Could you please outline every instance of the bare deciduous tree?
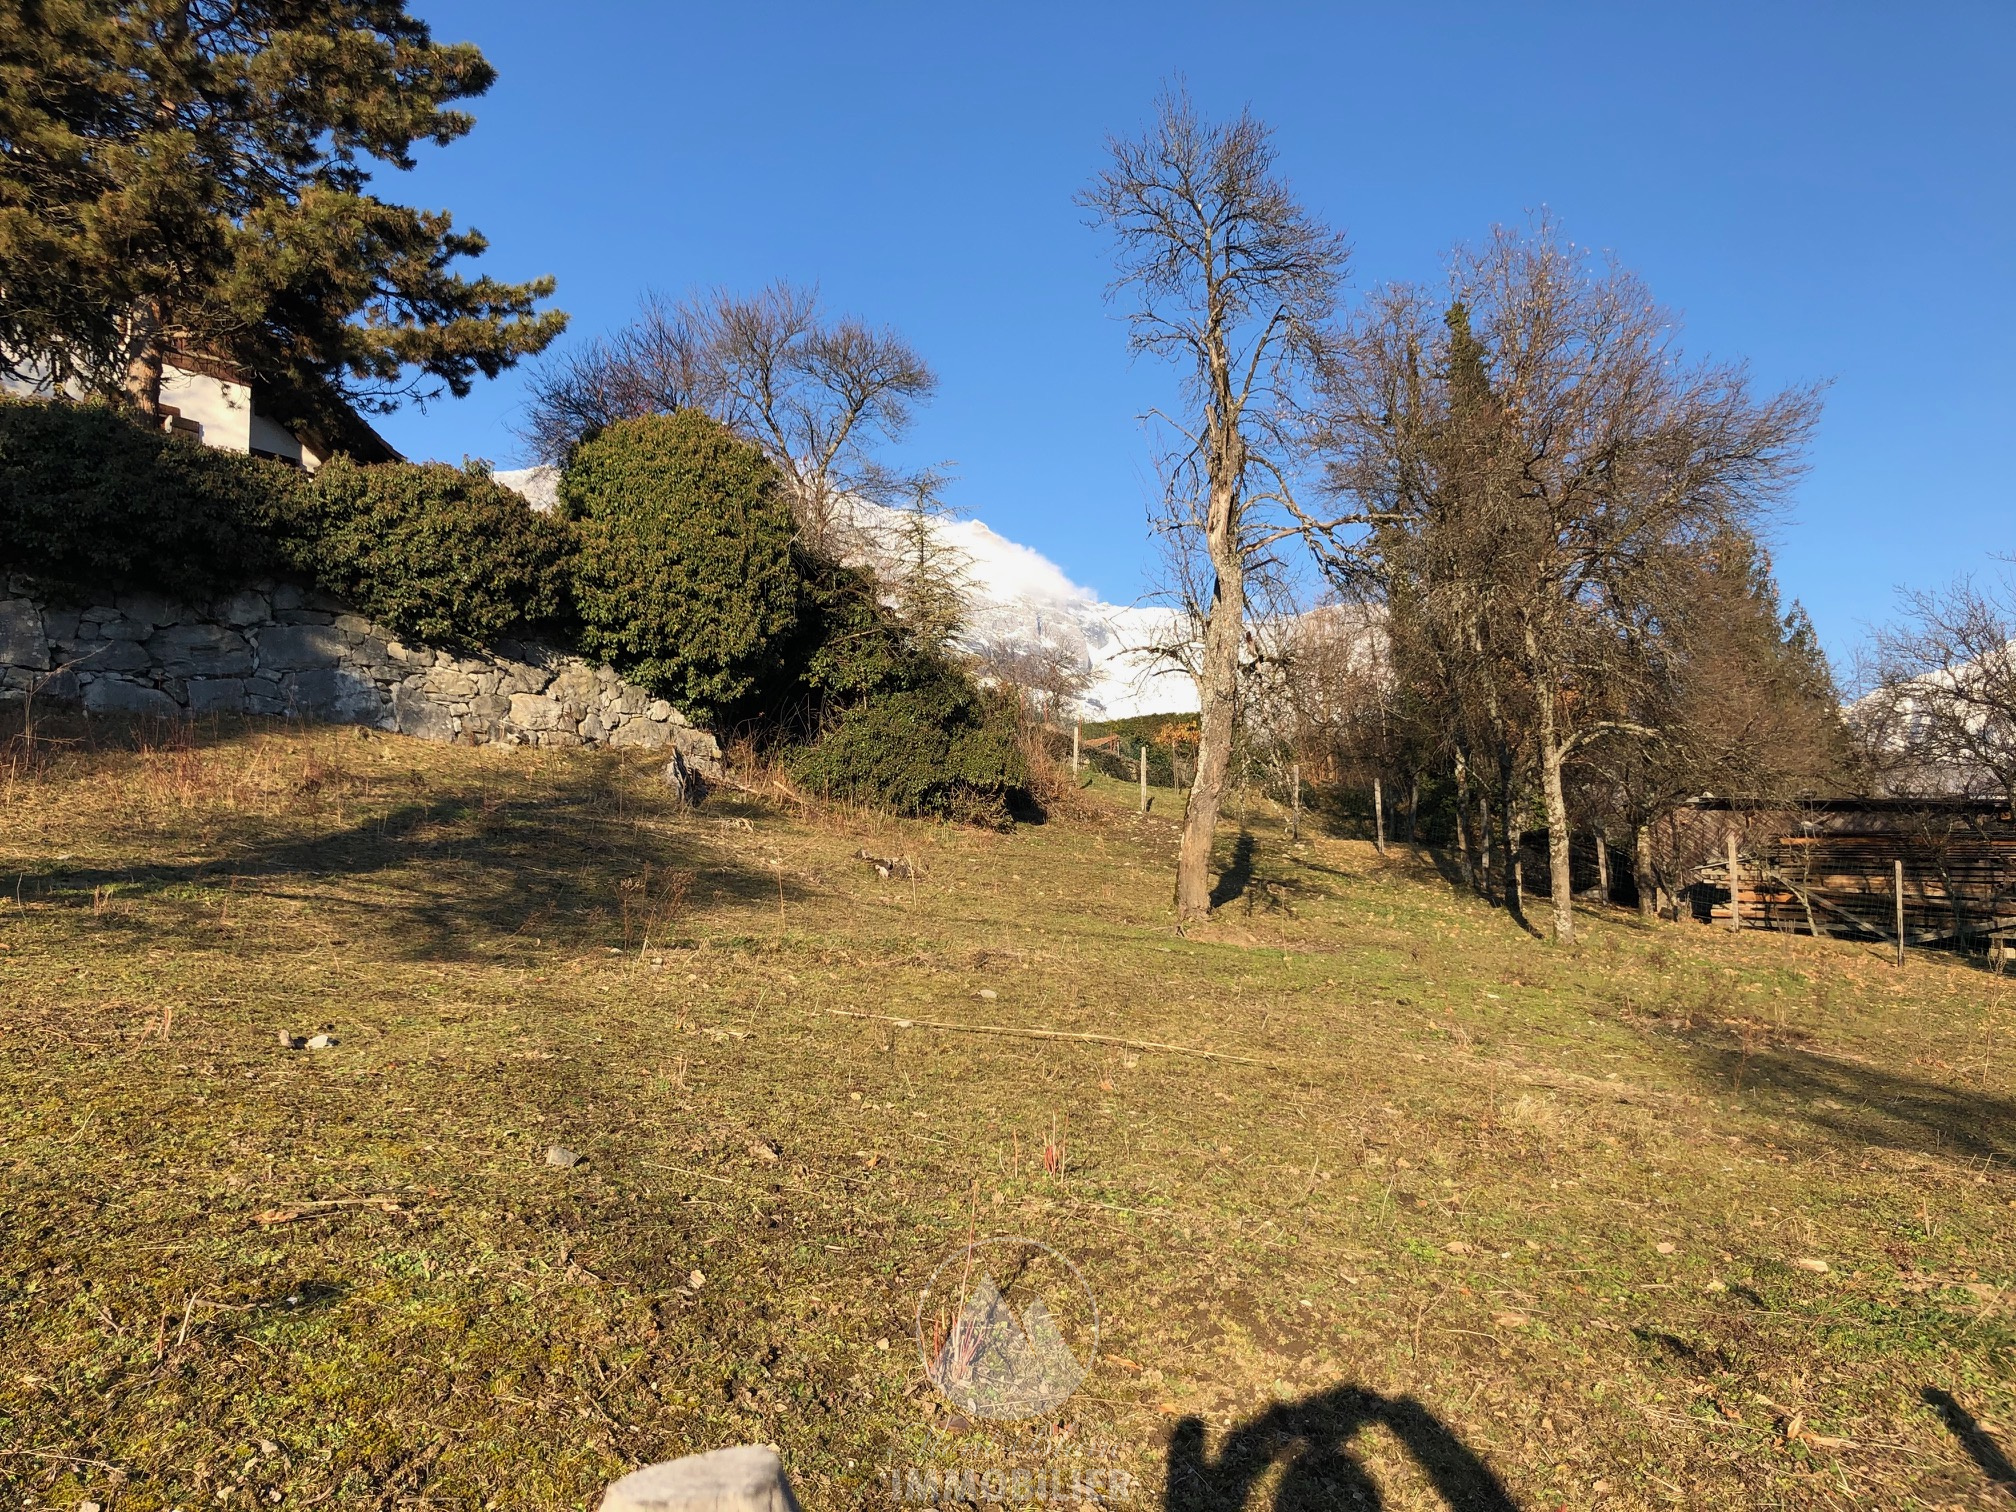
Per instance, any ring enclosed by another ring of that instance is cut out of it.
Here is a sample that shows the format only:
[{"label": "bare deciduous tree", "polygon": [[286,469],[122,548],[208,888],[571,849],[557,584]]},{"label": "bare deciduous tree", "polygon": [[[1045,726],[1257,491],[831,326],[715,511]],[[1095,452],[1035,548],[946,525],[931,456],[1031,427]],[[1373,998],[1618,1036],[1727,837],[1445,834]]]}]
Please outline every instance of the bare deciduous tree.
[{"label": "bare deciduous tree", "polygon": [[780,282],[747,297],[719,291],[674,302],[651,296],[630,327],[538,369],[524,435],[541,459],[562,464],[578,440],[617,420],[684,407],[701,408],[761,445],[792,486],[801,528],[812,545],[837,559],[849,555],[857,532],[873,528],[873,517],[858,518],[861,503],[900,510],[937,497],[943,479],[935,470],[905,470],[887,462],[882,450],[902,439],[918,406],[934,394],[937,379],[919,353],[899,336],[853,317],[827,317],[815,292]]},{"label": "bare deciduous tree", "polygon": [[1248,564],[1284,537],[1313,528],[1296,501],[1302,390],[1319,364],[1348,252],[1341,237],[1309,215],[1277,174],[1270,132],[1247,112],[1222,125],[1204,121],[1185,92],[1172,88],[1157,101],[1154,121],[1141,137],[1109,140],[1110,164],[1078,200],[1117,241],[1117,274],[1108,296],[1130,293],[1138,301],[1129,313],[1131,350],[1175,362],[1188,408],[1183,417],[1156,417],[1179,438],[1166,462],[1165,527],[1202,544],[1211,575],[1198,668],[1201,744],[1179,849],[1176,900],[1179,917],[1195,920],[1208,912],[1210,851],[1230,764],[1247,615]]},{"label": "bare deciduous tree", "polygon": [[2016,577],[2006,572],[1985,587],[1966,577],[1943,591],[1914,591],[1904,595],[1905,621],[1878,631],[1867,679],[1874,685],[1854,706],[1852,717],[1859,737],[1891,789],[1903,796],[1938,794],[1998,795],[2016,804]]},{"label": "bare deciduous tree", "polygon": [[1632,717],[1628,691],[1642,670],[1640,626],[1657,627],[1678,567],[1729,531],[1745,531],[1800,471],[1800,454],[1818,411],[1813,389],[1756,398],[1740,365],[1683,362],[1670,320],[1635,277],[1613,265],[1598,267],[1544,218],[1528,233],[1500,230],[1480,246],[1458,253],[1452,273],[1454,303],[1439,333],[1419,292],[1402,290],[1373,303],[1333,371],[1331,429],[1337,488],[1358,501],[1368,534],[1350,564],[1380,583],[1395,605],[1394,628],[1420,624],[1441,678],[1496,749],[1504,851],[1513,848],[1514,768],[1526,766],[1548,838],[1554,934],[1574,938],[1566,767],[1597,740],[1654,738],[1659,732]]}]

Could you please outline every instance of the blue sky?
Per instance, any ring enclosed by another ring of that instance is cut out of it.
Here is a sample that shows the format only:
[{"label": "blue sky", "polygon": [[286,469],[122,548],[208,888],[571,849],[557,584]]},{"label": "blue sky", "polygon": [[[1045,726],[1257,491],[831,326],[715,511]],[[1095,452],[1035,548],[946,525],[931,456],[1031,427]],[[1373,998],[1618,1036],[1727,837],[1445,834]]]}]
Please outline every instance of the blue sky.
[{"label": "blue sky", "polygon": [[[1749,359],[1760,385],[1832,381],[1812,470],[1774,536],[1782,583],[1807,605],[1837,659],[1890,611],[1897,585],[1939,583],[2016,547],[2016,110],[2016,3],[1762,3],[1232,4],[552,4],[417,0],[439,37],[477,41],[501,72],[471,137],[380,183],[385,194],[451,210],[492,239],[482,269],[509,278],[551,271],[579,337],[622,323],[644,289],[816,281],[830,305],[900,329],[937,366],[943,389],[912,435],[913,456],[957,463],[955,503],[1115,601],[1130,601],[1146,587],[1148,446],[1136,417],[1166,389],[1165,373],[1129,363],[1117,314],[1102,302],[1107,249],[1071,201],[1100,163],[1104,136],[1140,126],[1160,81],[1179,72],[1208,111],[1251,107],[1276,128],[1283,169],[1311,207],[1351,236],[1355,285],[1439,278],[1448,247],[1545,204],[1577,241],[1616,251],[1684,321],[1691,352]],[[380,427],[409,456],[515,462],[522,382],[513,375]]]}]

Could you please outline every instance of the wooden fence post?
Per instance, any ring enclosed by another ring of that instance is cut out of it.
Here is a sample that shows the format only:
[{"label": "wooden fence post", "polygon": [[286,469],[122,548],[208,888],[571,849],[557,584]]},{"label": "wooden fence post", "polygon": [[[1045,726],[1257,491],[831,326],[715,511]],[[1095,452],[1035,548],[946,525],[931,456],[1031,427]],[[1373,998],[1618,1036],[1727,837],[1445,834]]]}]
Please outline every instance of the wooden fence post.
[{"label": "wooden fence post", "polygon": [[1905,963],[1906,947],[1904,885],[1904,863],[1900,858],[1893,862],[1893,883],[1896,935],[1896,952],[1897,966],[1902,967]]},{"label": "wooden fence post", "polygon": [[1148,748],[1145,742],[1140,748],[1139,757],[1139,805],[1142,814],[1149,811],[1148,775]]},{"label": "wooden fence post", "polygon": [[1074,778],[1080,774],[1081,755],[1081,734],[1082,726],[1081,722],[1074,721],[1071,767]]},{"label": "wooden fence post", "polygon": [[1742,928],[1740,894],[1741,883],[1737,836],[1732,826],[1726,837],[1726,852],[1730,897],[1730,913],[1729,930],[1738,931]]},{"label": "wooden fence post", "polygon": [[1299,761],[1292,766],[1292,779],[1291,838],[1299,840],[1299,835],[1301,808],[1301,786]]},{"label": "wooden fence post", "polygon": [[1373,785],[1373,796],[1375,827],[1375,845],[1378,853],[1383,857],[1386,853],[1385,820],[1383,805],[1383,785],[1381,777],[1375,775]]}]

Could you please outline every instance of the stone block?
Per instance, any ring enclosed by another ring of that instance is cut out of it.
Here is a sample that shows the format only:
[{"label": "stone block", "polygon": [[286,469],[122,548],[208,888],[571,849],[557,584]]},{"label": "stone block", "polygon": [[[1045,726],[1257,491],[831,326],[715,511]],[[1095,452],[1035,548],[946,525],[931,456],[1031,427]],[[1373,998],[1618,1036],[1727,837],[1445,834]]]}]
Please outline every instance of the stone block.
[{"label": "stone block", "polygon": [[370,622],[363,617],[352,613],[336,613],[332,621],[333,627],[343,634],[347,639],[361,640],[370,634],[373,628]]},{"label": "stone block", "polygon": [[94,634],[98,638],[138,642],[145,640],[152,630],[152,626],[115,614],[97,623]]},{"label": "stone block", "polygon": [[285,690],[274,684],[258,679],[245,681],[245,708],[248,713],[262,715],[290,715],[295,712],[292,701]]},{"label": "stone block", "polygon": [[600,1504],[600,1512],[800,1512],[777,1452],[764,1446],[741,1446],[644,1467],[609,1485]]},{"label": "stone block", "polygon": [[376,685],[353,669],[341,667],[322,667],[301,671],[295,676],[293,690],[295,705],[300,714],[331,723],[376,723],[382,714],[384,699]]},{"label": "stone block", "polygon": [[672,736],[670,726],[640,718],[630,718],[617,726],[607,739],[607,743],[613,748],[661,749],[670,743]]},{"label": "stone block", "polygon": [[512,662],[500,665],[498,691],[507,694],[540,693],[551,680],[551,675],[542,669],[520,662]]},{"label": "stone block", "polygon": [[152,666],[152,660],[142,645],[132,640],[101,640],[94,644],[80,644],[70,658],[80,663],[82,668],[95,674],[104,673],[145,671]]},{"label": "stone block", "polygon": [[220,625],[195,623],[171,625],[158,630],[145,643],[145,649],[165,674],[176,677],[242,677],[254,670],[250,645],[237,632]]},{"label": "stone block", "polygon": [[82,617],[78,611],[53,609],[45,607],[42,611],[44,633],[50,641],[68,641],[75,637]]},{"label": "stone block", "polygon": [[478,694],[469,701],[472,715],[490,721],[505,719],[511,713],[511,698],[496,693]]},{"label": "stone block", "polygon": [[53,673],[43,680],[39,674],[19,668],[13,675],[17,680],[17,686],[25,687],[32,682],[41,681],[35,695],[38,699],[67,703],[77,703],[81,698],[85,680],[75,671]]},{"label": "stone block", "polygon": [[718,783],[725,774],[722,754],[717,741],[711,733],[688,726],[674,726],[670,732],[671,743],[691,768],[709,783]]},{"label": "stone block", "polygon": [[649,702],[644,711],[646,718],[653,721],[664,722],[669,721],[674,711],[668,701],[660,699]]},{"label": "stone block", "polygon": [[36,604],[26,599],[0,601],[0,664],[44,670],[49,667],[47,632],[41,612]]},{"label": "stone block", "polygon": [[606,738],[606,730],[600,718],[593,711],[582,718],[577,728],[577,733],[583,742],[589,744],[599,744]]},{"label": "stone block", "polygon": [[564,716],[561,706],[554,700],[534,694],[517,693],[510,696],[508,717],[513,724],[526,731],[546,731],[558,728]]},{"label": "stone block", "polygon": [[120,595],[114,601],[123,618],[144,627],[136,639],[142,639],[154,629],[176,623],[182,616],[176,605],[160,595],[145,592]]},{"label": "stone block", "polygon": [[456,733],[455,722],[447,706],[424,694],[402,687],[392,692],[393,714],[399,731],[410,736],[440,742],[452,741]]},{"label": "stone block", "polygon": [[277,623],[289,625],[303,625],[326,626],[333,625],[334,616],[327,612],[308,609],[292,609],[290,610],[276,610],[274,617]]},{"label": "stone block", "polygon": [[263,593],[248,589],[235,594],[215,606],[215,617],[227,625],[243,627],[269,622],[272,614],[272,601]]},{"label": "stone block", "polygon": [[435,667],[427,676],[426,687],[440,696],[464,699],[474,697],[478,690],[475,679],[457,667]]},{"label": "stone block", "polygon": [[84,705],[87,711],[94,714],[142,715],[164,718],[177,718],[184,712],[168,695],[155,688],[117,678],[100,677],[84,688]]},{"label": "stone block", "polygon": [[281,672],[333,667],[340,659],[345,647],[344,639],[332,628],[317,626],[274,625],[259,632],[257,651],[258,662],[261,669]]},{"label": "stone block", "polygon": [[367,636],[350,649],[349,656],[352,661],[368,667],[388,667],[393,664],[389,643],[383,639]]},{"label": "stone block", "polygon": [[614,702],[614,707],[622,716],[629,717],[641,715],[648,701],[648,695],[642,690],[629,685],[621,685]]},{"label": "stone block", "polygon": [[298,610],[305,605],[305,592],[299,585],[288,583],[276,583],[272,588],[270,595],[270,603],[273,610]]},{"label": "stone block", "polygon": [[599,701],[600,688],[591,670],[580,664],[574,664],[559,672],[544,691],[548,696],[586,709]]},{"label": "stone block", "polygon": [[185,686],[190,713],[242,713],[247,707],[246,683],[242,678],[224,677],[211,678],[197,677],[189,680]]}]

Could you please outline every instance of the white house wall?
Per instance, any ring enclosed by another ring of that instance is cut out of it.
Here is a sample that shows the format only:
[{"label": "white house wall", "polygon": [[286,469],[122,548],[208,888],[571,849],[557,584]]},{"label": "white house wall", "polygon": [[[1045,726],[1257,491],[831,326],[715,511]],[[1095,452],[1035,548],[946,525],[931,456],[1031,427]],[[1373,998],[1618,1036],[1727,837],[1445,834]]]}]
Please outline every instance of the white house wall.
[{"label": "white house wall", "polygon": [[183,370],[172,366],[164,367],[160,396],[161,405],[175,409],[182,419],[202,426],[201,441],[212,447],[244,453],[251,451],[254,419],[249,386]]}]

